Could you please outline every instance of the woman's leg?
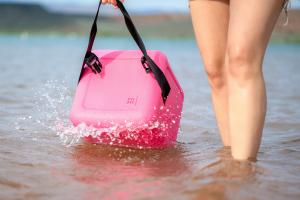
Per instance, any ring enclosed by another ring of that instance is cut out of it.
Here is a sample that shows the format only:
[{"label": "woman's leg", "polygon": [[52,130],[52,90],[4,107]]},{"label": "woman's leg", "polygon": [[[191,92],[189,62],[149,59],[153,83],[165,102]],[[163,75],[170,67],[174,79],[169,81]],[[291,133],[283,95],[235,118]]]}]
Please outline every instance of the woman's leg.
[{"label": "woman's leg", "polygon": [[229,0],[190,0],[190,8],[192,20],[197,41],[204,63],[212,91],[212,99],[216,117],[224,146],[230,146],[230,141],[228,127],[228,100],[226,77],[224,63],[226,48],[229,17]]},{"label": "woman's leg", "polygon": [[227,50],[228,60],[226,61],[228,69],[229,103],[229,123],[231,139],[232,153],[233,157],[240,160],[255,159],[259,148],[266,111],[266,96],[264,80],[262,72],[262,65],[265,52],[271,33],[279,15],[282,6],[283,0],[253,0],[249,1],[243,0],[230,0],[230,18],[228,34],[228,45]]}]

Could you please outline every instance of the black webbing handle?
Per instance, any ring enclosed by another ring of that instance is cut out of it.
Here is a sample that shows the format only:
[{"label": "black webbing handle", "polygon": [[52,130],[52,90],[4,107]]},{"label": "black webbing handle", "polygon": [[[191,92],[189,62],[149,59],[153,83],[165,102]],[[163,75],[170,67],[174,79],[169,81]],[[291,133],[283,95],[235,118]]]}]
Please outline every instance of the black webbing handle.
[{"label": "black webbing handle", "polygon": [[[161,70],[152,59],[148,55],[144,44],[141,38],[132,21],[130,16],[123,5],[120,0],[117,0],[117,5],[122,13],[123,14],[126,25],[131,35],[139,48],[143,54],[143,56],[142,60],[144,60],[147,64],[149,68],[149,71],[153,73],[156,80],[161,88],[163,100],[164,104],[170,92],[170,86],[164,74]],[[92,49],[97,32],[97,21],[99,13],[99,10],[101,6],[102,2],[102,0],[100,0],[97,12],[91,29],[88,47],[85,56],[79,78],[79,82],[82,76],[86,62],[86,60],[90,57],[92,53]]]},{"label": "black webbing handle", "polygon": [[97,32],[97,21],[99,13],[100,8],[102,3],[102,0],[100,0],[99,3],[97,11],[94,19],[90,33],[88,46],[86,51],[84,59],[82,64],[81,71],[79,77],[78,83],[79,83],[82,77],[84,70],[85,65],[86,63],[86,59],[90,56],[95,39]]}]

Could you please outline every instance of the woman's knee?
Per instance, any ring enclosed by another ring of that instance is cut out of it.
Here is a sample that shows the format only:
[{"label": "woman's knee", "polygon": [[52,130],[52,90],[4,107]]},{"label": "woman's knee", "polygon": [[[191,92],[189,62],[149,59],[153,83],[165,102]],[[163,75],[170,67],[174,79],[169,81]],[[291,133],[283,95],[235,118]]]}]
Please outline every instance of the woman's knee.
[{"label": "woman's knee", "polygon": [[224,63],[225,62],[216,60],[214,61],[205,63],[205,70],[207,74],[209,82],[213,90],[214,89],[220,89],[224,87],[226,83],[226,79],[224,67]]},{"label": "woman's knee", "polygon": [[258,50],[253,47],[253,45],[247,45],[239,44],[237,45],[228,45],[227,51],[228,61],[228,72],[229,78],[233,78],[238,80],[241,81],[246,81],[250,79],[257,78],[255,77],[260,76],[262,71],[261,62],[263,55]]}]

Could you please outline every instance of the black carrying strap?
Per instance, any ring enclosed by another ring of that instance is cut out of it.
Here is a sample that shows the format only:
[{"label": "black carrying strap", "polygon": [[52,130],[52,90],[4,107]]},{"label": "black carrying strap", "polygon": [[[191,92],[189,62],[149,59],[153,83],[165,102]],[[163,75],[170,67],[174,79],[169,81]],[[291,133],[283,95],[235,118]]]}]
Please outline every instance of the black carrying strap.
[{"label": "black carrying strap", "polygon": [[82,77],[84,70],[84,68],[86,64],[87,59],[91,56],[92,52],[91,53],[92,49],[94,43],[97,32],[97,21],[101,4],[102,4],[102,0],[100,0],[99,3],[96,15],[95,16],[92,27],[90,32],[89,41],[85,56],[82,64],[81,71],[79,77],[78,83],[79,83]]},{"label": "black carrying strap", "polygon": [[[123,4],[122,4],[120,0],[117,0],[117,5],[122,13],[124,17],[126,25],[130,33],[143,54],[143,56],[141,59],[143,66],[147,65],[148,67],[145,72],[152,72],[160,87],[161,88],[163,100],[164,104],[170,92],[170,86],[164,74],[161,70],[156,64],[148,55],[144,44],[131,19]],[[82,66],[79,78],[79,82],[83,74],[86,63],[89,67],[91,65],[90,64],[86,62],[89,61],[91,57],[95,57],[96,56],[92,53],[92,49],[97,32],[97,21],[99,13],[99,10],[101,6],[102,2],[102,0],[100,0],[97,12],[91,29],[90,35],[89,42],[85,56]],[[95,71],[99,72],[97,66],[99,66],[100,72],[102,67],[100,61],[99,63],[98,59],[95,66],[97,70],[95,70],[91,69],[95,72]]]}]

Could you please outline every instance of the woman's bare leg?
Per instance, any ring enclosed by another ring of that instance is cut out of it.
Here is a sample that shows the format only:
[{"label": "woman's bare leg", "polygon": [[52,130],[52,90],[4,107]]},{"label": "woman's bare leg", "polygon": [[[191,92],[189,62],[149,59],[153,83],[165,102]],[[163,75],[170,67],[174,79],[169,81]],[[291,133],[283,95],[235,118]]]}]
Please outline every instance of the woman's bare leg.
[{"label": "woman's bare leg", "polygon": [[212,91],[212,100],[218,125],[224,146],[230,146],[230,140],[228,126],[228,95],[224,62],[227,42],[227,36],[229,17],[229,0],[190,0],[190,8],[192,20],[197,41],[204,63]]},{"label": "woman's bare leg", "polygon": [[272,31],[280,12],[283,0],[253,0],[249,1],[243,0],[230,0],[230,18],[228,34],[228,50],[227,48],[228,60],[227,64],[228,68],[229,100],[229,123],[231,139],[232,154],[235,159],[243,160],[247,159],[256,158],[260,143],[266,110],[266,94],[264,80],[262,70],[262,64],[266,48]]}]

